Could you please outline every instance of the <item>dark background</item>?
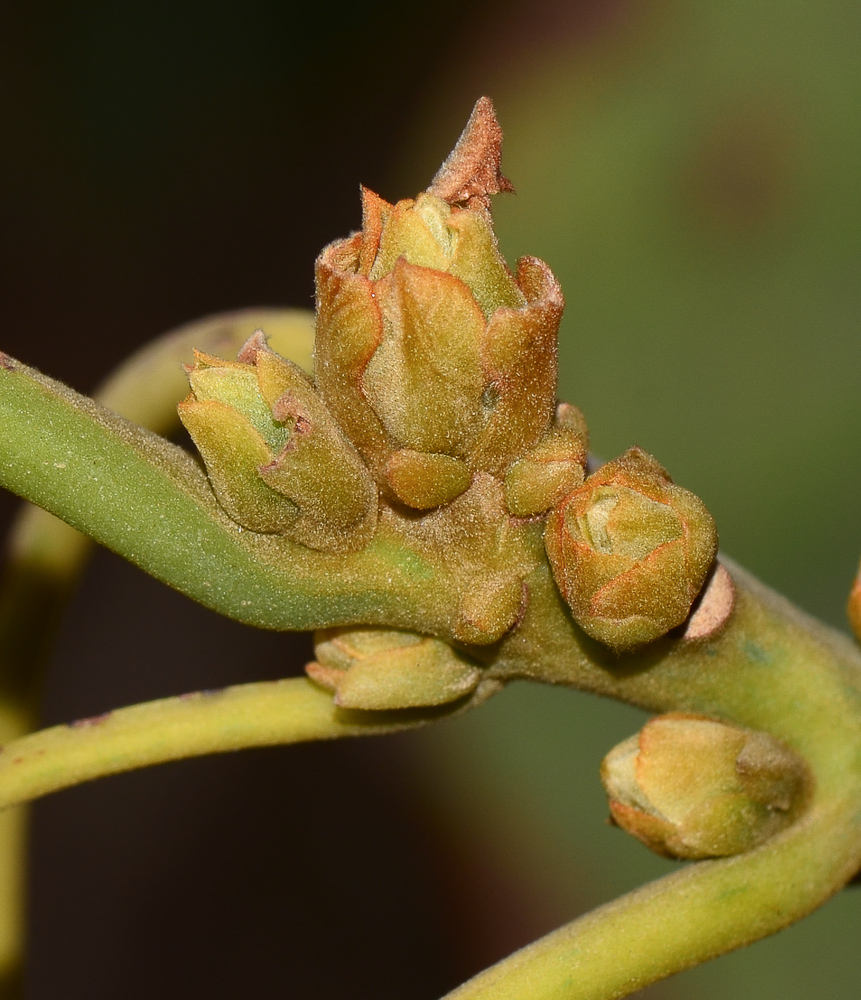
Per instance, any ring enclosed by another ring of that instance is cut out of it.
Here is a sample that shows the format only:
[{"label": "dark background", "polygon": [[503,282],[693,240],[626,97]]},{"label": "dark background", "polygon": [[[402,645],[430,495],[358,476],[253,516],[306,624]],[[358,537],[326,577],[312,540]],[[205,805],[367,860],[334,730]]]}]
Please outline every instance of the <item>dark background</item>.
[{"label": "dark background", "polygon": [[[855,3],[795,0],[776,14],[765,1],[713,6],[703,2],[437,3],[432,10],[379,1],[357,6],[270,3],[78,3],[6,3],[0,11],[0,293],[4,350],[85,392],[146,339],[199,315],[251,305],[312,306],[314,257],[325,243],[359,226],[359,182],[394,200],[426,185],[482,92],[494,96],[507,137],[504,166],[520,192],[496,208],[505,254],[537,253],[559,273],[569,302],[562,333],[562,394],[586,410],[597,452],[609,457],[636,441],[653,452],[715,511],[725,549],[806,607],[841,627],[843,603],[861,546],[858,518],[861,364],[858,352],[860,19]],[[585,909],[670,867],[601,824],[606,811],[595,773],[603,752],[638,728],[638,714],[571,693],[523,688],[509,690],[478,713],[425,734],[338,745],[278,748],[166,766],[59,793],[34,807],[29,993],[34,1000],[159,997],[435,998],[484,965]],[[100,551],[69,611],[46,684],[45,725],[187,690],[298,673],[310,654],[308,638],[259,633],[218,618]],[[856,997],[853,937],[859,903],[850,892],[785,935],[654,989],[664,997]],[[15,499],[3,495],[1,513],[9,519]]]}]

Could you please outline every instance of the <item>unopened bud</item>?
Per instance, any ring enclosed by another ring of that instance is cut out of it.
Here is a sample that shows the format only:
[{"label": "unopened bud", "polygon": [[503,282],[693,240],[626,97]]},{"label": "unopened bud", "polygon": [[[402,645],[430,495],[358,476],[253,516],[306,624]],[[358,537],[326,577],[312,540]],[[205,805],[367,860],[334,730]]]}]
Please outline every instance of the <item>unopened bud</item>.
[{"label": "unopened bud", "polygon": [[803,804],[808,781],[807,767],[799,756],[767,734],[693,715],[674,713],[651,719],[639,733],[615,747],[602,762],[601,774],[614,822],[659,854],[684,859],[730,856],[752,849],[785,827],[795,818]]},{"label": "unopened bud", "polygon": [[420,193],[415,200],[407,199],[391,205],[366,188],[363,192],[364,222],[363,259],[360,263],[360,271],[376,282],[393,271],[400,257],[412,264],[453,275],[467,285],[486,317],[502,306],[516,308],[523,306],[526,300],[498,250],[489,215],[457,208],[429,192]]},{"label": "unopened bud", "polygon": [[393,494],[406,505],[418,510],[428,510],[449,502],[462,494],[473,480],[470,471],[463,461],[444,454],[432,454],[401,449],[391,455],[384,469],[384,476]]},{"label": "unopened bud", "polygon": [[486,321],[467,285],[449,274],[411,264],[403,257],[398,260],[393,271],[376,284],[376,296],[383,314],[383,340],[362,374],[363,392],[379,417],[391,441],[414,450],[463,457],[481,427],[481,398],[484,386],[480,347]]},{"label": "unopened bud", "polygon": [[544,540],[554,577],[578,624],[587,634],[620,652],[654,640],[684,622],[706,578],[718,550],[715,523],[702,501],[689,491],[675,485],[655,459],[636,447],[594,473],[550,514]]},{"label": "unopened bud", "polygon": [[331,412],[367,461],[384,492],[419,511],[450,502],[468,488],[471,474],[486,472],[501,478],[509,465],[539,443],[552,421],[556,386],[556,336],[563,303],[558,284],[547,266],[534,258],[522,258],[514,276],[498,251],[488,209],[488,195],[510,187],[499,171],[499,129],[489,100],[481,99],[457,148],[427,192],[392,205],[368,190],[363,192],[363,232],[325,248],[317,263],[316,383]]},{"label": "unopened bud", "polygon": [[196,353],[196,363],[187,370],[192,392],[178,407],[181,419],[200,452],[219,503],[238,524],[258,532],[282,533],[314,549],[340,551],[361,547],[372,533],[376,517],[377,491],[370,474],[351,445],[343,437],[309,379],[296,366],[270,351],[259,332],[248,342],[235,362]]},{"label": "unopened bud", "polygon": [[532,517],[548,511],[583,483],[587,458],[587,438],[581,412],[568,404],[559,404],[555,423],[537,445],[509,467],[505,480],[506,505],[511,513],[519,517]]},{"label": "unopened bud", "polygon": [[335,704],[342,708],[372,710],[389,710],[433,706],[448,703],[471,693],[481,680],[481,669],[442,640],[414,633],[390,629],[356,628],[322,629],[315,634],[315,661],[305,666],[310,679],[335,693]]}]

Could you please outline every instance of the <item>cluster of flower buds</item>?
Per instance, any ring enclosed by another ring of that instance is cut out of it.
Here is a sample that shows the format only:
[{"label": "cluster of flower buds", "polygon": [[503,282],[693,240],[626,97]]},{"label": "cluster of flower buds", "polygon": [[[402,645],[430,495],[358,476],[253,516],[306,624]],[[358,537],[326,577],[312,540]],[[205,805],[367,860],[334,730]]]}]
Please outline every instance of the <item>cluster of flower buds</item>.
[{"label": "cluster of flower buds", "polygon": [[714,522],[701,499],[675,484],[656,460],[636,447],[603,466],[555,508],[548,521],[545,542],[557,584],[583,631],[620,653],[658,638],[685,621],[713,563],[717,549],[717,534]]},{"label": "cluster of flower buds", "polygon": [[377,492],[371,476],[351,444],[341,432],[310,380],[298,367],[269,350],[260,331],[246,343],[235,362],[196,353],[196,363],[187,370],[192,393],[179,405],[179,416],[203,457],[213,489],[222,507],[239,524],[253,531],[284,534],[311,548],[327,551],[343,551],[362,547],[373,532],[377,514]]},{"label": "cluster of flower buds", "polygon": [[[618,652],[649,642],[684,622],[714,560],[717,539],[712,519],[699,499],[675,485],[655,460],[636,448],[586,479],[587,430],[579,409],[556,401],[558,328],[564,301],[548,265],[533,257],[522,258],[512,274],[498,250],[489,212],[489,195],[512,188],[500,171],[501,133],[489,99],[482,98],[456,147],[424,194],[392,204],[364,189],[362,231],[325,248],[316,264],[317,306],[313,380],[267,348],[264,336],[255,334],[234,362],[199,354],[189,373],[192,393],[180,407],[180,416],[200,451],[217,497],[226,512],[244,528],[285,535],[313,549],[342,553],[366,546],[383,517],[453,567],[463,603],[450,630],[456,638],[471,642],[494,642],[522,612],[523,581],[528,571],[513,526],[547,515],[546,548],[557,583],[579,626]],[[449,552],[454,537],[460,538],[461,554]]]},{"label": "cluster of flower buds", "polygon": [[[453,168],[445,165],[430,189],[414,199],[389,204],[367,189],[363,191],[363,231],[330,246],[318,258],[315,376],[322,397],[365,459],[387,499],[421,512],[450,502],[468,489],[476,472],[507,479],[511,513],[528,517],[546,512],[561,495],[582,480],[586,448],[582,422],[565,412],[554,422],[556,398],[557,330],[563,306],[561,291],[548,266],[534,257],[521,258],[514,276],[498,251],[489,215],[481,198],[469,195],[470,185],[454,186],[454,195],[466,204],[451,204]],[[487,140],[487,109],[480,101],[459,146],[462,151]],[[498,172],[498,149],[491,151],[497,165],[489,190],[498,190],[508,185]],[[444,187],[450,200],[436,193]]]},{"label": "cluster of flower buds", "polygon": [[752,849],[791,823],[804,803],[809,781],[806,766],[799,756],[767,734],[694,715],[675,713],[651,719],[638,734],[615,747],[602,762],[601,774],[614,822],[659,854],[684,859],[730,856]]},{"label": "cluster of flower buds", "polygon": [[489,213],[489,195],[511,187],[499,170],[501,133],[488,99],[478,103],[459,143],[426,192],[393,205],[364,189],[362,232],[326,247],[318,260],[314,383],[255,338],[235,363],[200,355],[189,372],[192,394],[179,411],[202,455],[217,497],[230,516],[251,530],[283,533],[313,548],[336,551],[360,547],[369,537],[379,501],[418,512],[434,511],[463,495],[482,474],[504,482],[509,514],[524,518],[541,515],[582,480],[586,456],[585,424],[575,407],[556,408],[557,329],[563,306],[560,289],[548,266],[534,258],[522,258],[514,276],[498,251]]}]

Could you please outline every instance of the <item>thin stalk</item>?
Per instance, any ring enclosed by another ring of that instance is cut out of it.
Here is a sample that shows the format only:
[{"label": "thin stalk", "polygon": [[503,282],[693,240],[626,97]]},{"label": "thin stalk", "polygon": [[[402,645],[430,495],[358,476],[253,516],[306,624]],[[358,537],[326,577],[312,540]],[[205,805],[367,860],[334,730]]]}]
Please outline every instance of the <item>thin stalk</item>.
[{"label": "thin stalk", "polygon": [[488,681],[468,699],[439,709],[374,712],[348,711],[335,708],[332,695],[304,677],[234,686],[214,691],[204,691],[127,707],[100,716],[46,729],[10,742],[0,750],[0,808],[32,799],[88,780],[172,760],[255,747],[389,733],[425,725],[483,701],[500,687]]}]

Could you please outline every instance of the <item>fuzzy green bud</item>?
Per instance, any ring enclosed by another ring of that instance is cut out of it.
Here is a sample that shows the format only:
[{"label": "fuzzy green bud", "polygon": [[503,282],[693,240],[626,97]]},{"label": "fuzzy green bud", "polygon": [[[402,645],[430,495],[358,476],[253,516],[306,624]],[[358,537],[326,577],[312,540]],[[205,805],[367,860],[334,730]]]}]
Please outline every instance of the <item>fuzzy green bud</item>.
[{"label": "fuzzy green bud", "polygon": [[310,679],[335,693],[335,704],[342,708],[369,710],[389,710],[433,706],[448,703],[471,693],[481,680],[481,668],[441,640],[411,632],[366,628],[329,628],[315,633],[315,661],[305,666]]},{"label": "fuzzy green bud", "polygon": [[799,756],[768,735],[694,715],[674,713],[651,719],[638,734],[615,747],[602,762],[601,774],[614,822],[658,853],[673,858],[690,859],[729,856],[752,849],[792,822],[803,805],[809,780],[806,766]]},{"label": "fuzzy green bud", "polygon": [[376,521],[377,491],[374,482],[358,454],[343,436],[307,376],[299,368],[268,349],[260,331],[243,348],[236,362],[196,353],[196,363],[187,370],[192,393],[179,405],[179,415],[203,458],[213,488],[222,507],[240,525],[256,532],[281,533],[313,549],[343,551],[361,547],[368,539]]},{"label": "fuzzy green bud", "polygon": [[589,635],[619,652],[634,648],[662,636],[685,621],[717,553],[717,534],[714,522],[702,501],[689,491],[675,485],[656,460],[637,447],[599,469],[556,507],[548,520],[545,542],[554,577],[578,624]]},{"label": "fuzzy green bud", "polygon": [[556,336],[563,303],[559,287],[548,267],[534,258],[523,258],[513,276],[498,250],[487,206],[489,193],[510,187],[499,172],[499,132],[489,101],[481,100],[458,146],[428,191],[393,205],[367,190],[363,191],[363,232],[325,248],[317,263],[316,382],[327,405],[366,460],[386,495],[420,511],[450,502],[468,488],[473,474],[485,472],[502,477],[509,465],[536,445],[549,428],[554,414],[556,381]]},{"label": "fuzzy green bud", "polygon": [[430,510],[449,502],[464,493],[472,481],[472,476],[468,467],[463,461],[447,455],[420,452],[404,449],[392,453],[383,471],[386,482],[396,498],[409,507],[419,510]]},{"label": "fuzzy green bud", "polygon": [[584,417],[576,407],[564,403],[558,405],[554,424],[537,445],[509,467],[505,480],[506,506],[511,513],[519,517],[532,517],[548,511],[584,482],[587,458],[588,438]]}]

